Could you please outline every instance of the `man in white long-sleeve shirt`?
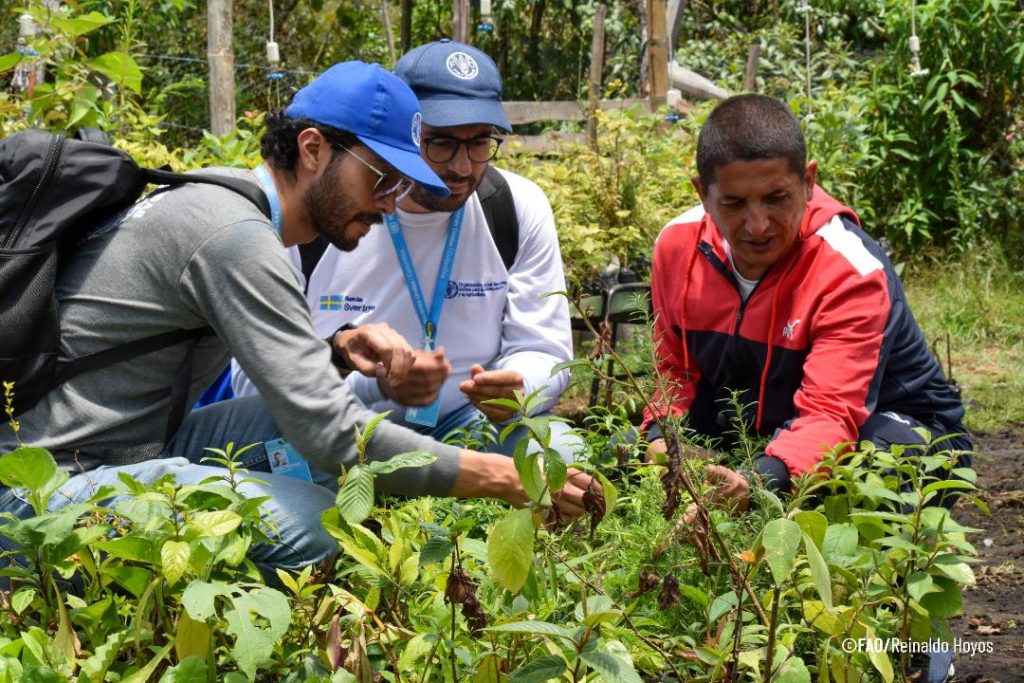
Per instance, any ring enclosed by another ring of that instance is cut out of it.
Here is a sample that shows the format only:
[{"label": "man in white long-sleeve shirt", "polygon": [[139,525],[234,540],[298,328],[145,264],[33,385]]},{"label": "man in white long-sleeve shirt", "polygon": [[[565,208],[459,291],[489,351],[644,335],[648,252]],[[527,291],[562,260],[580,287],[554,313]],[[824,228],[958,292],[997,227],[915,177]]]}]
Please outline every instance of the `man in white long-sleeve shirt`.
[{"label": "man in white long-sleeve shirt", "polygon": [[[317,332],[325,336],[344,327],[386,321],[418,348],[412,369],[398,386],[354,372],[346,380],[355,393],[373,411],[391,410],[390,419],[440,439],[458,428],[477,429],[489,421],[499,430],[515,411],[486,401],[542,389],[543,401],[533,412],[547,411],[569,384],[569,370],[552,373],[554,366],[573,357],[570,325],[566,298],[544,294],[564,289],[564,274],[551,206],[540,188],[522,176],[488,167],[510,125],[501,103],[501,79],[490,57],[469,45],[443,40],[417,47],[399,61],[394,72],[410,86],[420,100],[423,119],[421,155],[447,186],[451,195],[440,199],[418,186],[386,222],[370,231],[357,251],[292,249],[293,262],[307,276],[307,298]],[[553,446],[565,460],[573,460],[581,441],[562,423],[553,425]],[[233,383],[237,395],[255,391],[236,364]],[[513,434],[502,444],[487,447],[510,453],[522,434]],[[489,225],[485,214],[488,201],[493,212],[506,214]]]}]

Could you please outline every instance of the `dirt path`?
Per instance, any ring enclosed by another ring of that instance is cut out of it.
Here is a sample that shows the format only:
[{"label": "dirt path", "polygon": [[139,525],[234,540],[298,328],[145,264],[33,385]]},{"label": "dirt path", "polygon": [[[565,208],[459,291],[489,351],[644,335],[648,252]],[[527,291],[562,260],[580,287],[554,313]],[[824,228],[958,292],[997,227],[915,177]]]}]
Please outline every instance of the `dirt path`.
[{"label": "dirt path", "polygon": [[974,568],[978,581],[975,587],[964,593],[963,616],[952,621],[953,633],[964,641],[992,644],[992,653],[970,657],[962,653],[956,657],[954,683],[1024,683],[1024,430],[1018,430],[976,436],[976,449],[983,454],[976,462],[982,499],[990,506],[991,515],[986,515],[975,507],[961,505],[956,508],[955,517],[963,524],[985,530],[970,539],[980,553],[980,561]]}]

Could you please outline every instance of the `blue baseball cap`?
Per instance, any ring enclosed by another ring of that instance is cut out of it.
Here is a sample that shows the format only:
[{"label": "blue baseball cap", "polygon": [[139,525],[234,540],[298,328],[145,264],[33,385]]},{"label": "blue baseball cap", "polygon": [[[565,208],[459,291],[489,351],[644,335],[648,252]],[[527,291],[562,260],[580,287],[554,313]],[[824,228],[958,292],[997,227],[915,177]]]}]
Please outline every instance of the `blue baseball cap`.
[{"label": "blue baseball cap", "polygon": [[417,98],[404,82],[380,66],[359,61],[350,61],[333,65],[296,93],[284,114],[290,118],[303,118],[351,133],[383,160],[433,194],[442,197],[451,194],[444,183],[420,157],[420,140],[421,115]]},{"label": "blue baseball cap", "polygon": [[395,74],[411,87],[419,100],[424,122],[431,126],[440,127],[480,124],[488,124],[506,132],[511,132],[511,126],[501,103],[502,81],[496,65],[487,54],[472,46],[445,39],[420,46],[405,54],[396,64]]}]

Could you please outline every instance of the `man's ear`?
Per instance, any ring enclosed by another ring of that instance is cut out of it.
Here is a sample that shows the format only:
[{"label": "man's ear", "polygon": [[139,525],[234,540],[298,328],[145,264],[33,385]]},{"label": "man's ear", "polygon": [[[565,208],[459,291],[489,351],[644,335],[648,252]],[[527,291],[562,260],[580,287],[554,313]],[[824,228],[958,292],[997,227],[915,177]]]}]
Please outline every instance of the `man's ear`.
[{"label": "man's ear", "polygon": [[329,157],[331,149],[329,144],[320,131],[314,128],[306,128],[297,135],[298,155],[296,162],[296,170],[300,167],[307,172],[315,174],[322,163],[325,154]]},{"label": "man's ear", "polygon": [[703,185],[699,176],[693,176],[691,179],[691,183],[697,192],[702,204],[705,203],[706,198],[706,194],[705,189]]},{"label": "man's ear", "polygon": [[812,197],[817,175],[818,167],[816,160],[812,160],[807,163],[803,180],[804,182],[806,197],[809,202]]}]

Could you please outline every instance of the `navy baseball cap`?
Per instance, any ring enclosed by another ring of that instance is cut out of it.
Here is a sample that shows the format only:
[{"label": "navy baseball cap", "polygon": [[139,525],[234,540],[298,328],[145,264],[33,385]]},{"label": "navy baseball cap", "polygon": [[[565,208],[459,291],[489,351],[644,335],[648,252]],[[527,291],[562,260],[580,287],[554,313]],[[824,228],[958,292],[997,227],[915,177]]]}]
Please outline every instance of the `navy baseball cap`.
[{"label": "navy baseball cap", "polygon": [[351,133],[376,154],[400,172],[437,196],[447,196],[450,192],[444,183],[420,157],[421,114],[416,96],[404,82],[380,66],[359,61],[350,61],[333,65],[296,93],[284,114],[290,118],[303,118]]},{"label": "navy baseball cap", "polygon": [[502,81],[496,65],[488,55],[473,46],[445,39],[420,46],[405,54],[396,64],[395,74],[411,87],[419,100],[424,122],[431,126],[440,127],[480,124],[488,124],[506,132],[511,132],[511,126],[501,103]]}]

